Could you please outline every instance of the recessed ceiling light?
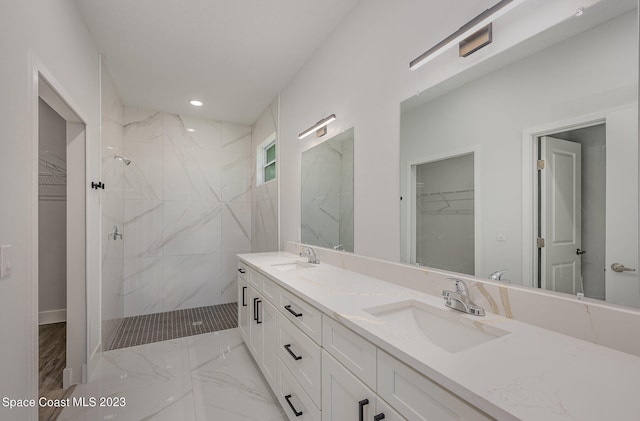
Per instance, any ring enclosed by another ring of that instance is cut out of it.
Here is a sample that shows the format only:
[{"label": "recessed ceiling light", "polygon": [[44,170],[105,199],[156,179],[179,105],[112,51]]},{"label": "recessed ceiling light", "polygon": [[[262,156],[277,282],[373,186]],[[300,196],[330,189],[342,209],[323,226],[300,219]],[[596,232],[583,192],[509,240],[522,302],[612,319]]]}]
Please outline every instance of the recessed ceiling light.
[{"label": "recessed ceiling light", "polygon": [[187,128],[185,129],[189,132],[195,132],[196,130],[192,128]]},{"label": "recessed ceiling light", "polygon": [[192,100],[191,99],[190,104],[194,106],[199,107],[203,105],[203,102],[202,102],[198,100]]}]

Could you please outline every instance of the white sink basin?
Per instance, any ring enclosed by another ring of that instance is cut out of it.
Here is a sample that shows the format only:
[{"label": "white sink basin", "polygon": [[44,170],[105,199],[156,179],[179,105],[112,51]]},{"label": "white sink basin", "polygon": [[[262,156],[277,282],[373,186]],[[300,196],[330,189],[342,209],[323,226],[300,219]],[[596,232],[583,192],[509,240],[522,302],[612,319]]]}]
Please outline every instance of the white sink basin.
[{"label": "white sink basin", "polygon": [[460,352],[495,339],[509,333],[503,330],[482,322],[479,318],[461,317],[464,313],[459,313],[453,310],[440,309],[415,300],[408,300],[377,307],[365,309],[365,311],[390,325],[399,334],[412,339],[421,339],[429,342],[451,353]]},{"label": "white sink basin", "polygon": [[278,270],[284,271],[297,270],[315,268],[317,265],[305,262],[295,261],[293,262],[289,262],[274,264],[270,265],[274,268]]}]

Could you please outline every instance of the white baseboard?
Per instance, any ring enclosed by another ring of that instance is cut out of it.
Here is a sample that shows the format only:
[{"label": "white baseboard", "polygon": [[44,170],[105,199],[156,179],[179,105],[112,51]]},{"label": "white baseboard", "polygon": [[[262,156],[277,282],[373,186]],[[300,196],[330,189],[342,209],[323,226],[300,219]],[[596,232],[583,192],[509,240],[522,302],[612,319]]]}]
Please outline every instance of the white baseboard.
[{"label": "white baseboard", "polygon": [[65,389],[69,387],[73,384],[72,381],[72,370],[70,367],[66,367],[63,371],[63,388]]},{"label": "white baseboard", "polygon": [[43,311],[39,312],[39,325],[49,324],[53,323],[66,322],[66,309],[60,309],[58,310]]}]

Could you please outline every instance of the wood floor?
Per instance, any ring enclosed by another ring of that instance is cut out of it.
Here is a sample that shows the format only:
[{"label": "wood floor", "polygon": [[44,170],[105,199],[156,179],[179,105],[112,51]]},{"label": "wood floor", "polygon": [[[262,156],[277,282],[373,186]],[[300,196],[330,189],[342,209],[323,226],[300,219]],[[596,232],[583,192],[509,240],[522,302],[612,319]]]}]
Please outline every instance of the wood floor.
[{"label": "wood floor", "polygon": [[66,323],[60,323],[48,324],[39,326],[39,389],[41,396],[42,393],[62,388],[62,373],[66,365]]},{"label": "wood floor", "polygon": [[[70,396],[73,391],[73,387],[66,389],[62,389],[63,385],[63,371],[66,365],[66,323],[62,323],[48,324],[39,326],[39,395],[52,399],[61,399]],[[39,421],[55,421],[63,408],[39,408]]]}]

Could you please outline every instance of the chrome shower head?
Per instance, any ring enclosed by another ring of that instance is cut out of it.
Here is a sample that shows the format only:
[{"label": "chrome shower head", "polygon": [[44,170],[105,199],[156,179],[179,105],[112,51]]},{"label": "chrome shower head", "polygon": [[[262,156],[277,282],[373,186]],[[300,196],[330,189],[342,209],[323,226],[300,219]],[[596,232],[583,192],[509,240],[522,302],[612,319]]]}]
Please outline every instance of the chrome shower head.
[{"label": "chrome shower head", "polygon": [[114,159],[120,160],[127,166],[131,164],[131,160],[130,160],[118,155],[114,155]]}]

